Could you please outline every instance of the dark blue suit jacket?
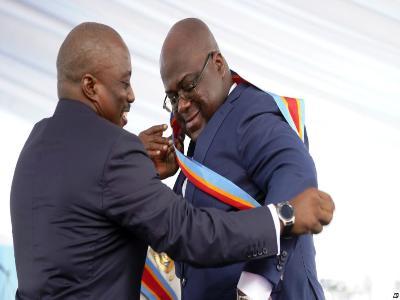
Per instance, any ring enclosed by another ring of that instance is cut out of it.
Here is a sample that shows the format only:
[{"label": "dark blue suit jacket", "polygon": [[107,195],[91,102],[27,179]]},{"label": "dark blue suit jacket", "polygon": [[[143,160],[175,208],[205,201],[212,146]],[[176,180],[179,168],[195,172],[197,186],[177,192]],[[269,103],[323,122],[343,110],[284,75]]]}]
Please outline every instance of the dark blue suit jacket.
[{"label": "dark blue suit jacket", "polygon": [[[241,84],[234,89],[225,102],[214,114],[198,138],[193,155],[194,159],[234,182],[262,204],[276,203],[287,200],[309,187],[317,187],[316,171],[307,147],[285,121],[272,97],[251,85]],[[281,256],[247,263],[240,263],[218,268],[200,268],[186,264],[178,264],[177,275],[184,279],[182,290],[183,299],[234,299],[235,291],[240,275],[243,270],[262,275],[274,285],[272,299],[303,299],[324,298],[322,289],[317,279],[315,263],[315,251],[311,234],[288,240],[281,239]],[[226,211],[234,208],[217,201],[188,182],[186,190],[185,198],[196,207],[213,207]],[[180,173],[174,189],[180,194],[184,176]]]},{"label": "dark blue suit jacket", "polygon": [[[237,214],[227,214],[215,209],[195,209],[161,182],[139,139],[135,136],[100,117],[89,107],[75,100],[60,100],[53,117],[43,120],[35,125],[20,155],[14,175],[11,196],[11,212],[15,255],[18,278],[18,288],[15,299],[139,299],[140,282],[148,244],[158,251],[165,251],[173,258],[200,265],[218,265],[229,262],[246,260],[249,254],[256,250],[264,257],[277,254],[275,230],[270,212],[265,208],[252,210]],[[259,224],[261,228],[248,231]]]}]

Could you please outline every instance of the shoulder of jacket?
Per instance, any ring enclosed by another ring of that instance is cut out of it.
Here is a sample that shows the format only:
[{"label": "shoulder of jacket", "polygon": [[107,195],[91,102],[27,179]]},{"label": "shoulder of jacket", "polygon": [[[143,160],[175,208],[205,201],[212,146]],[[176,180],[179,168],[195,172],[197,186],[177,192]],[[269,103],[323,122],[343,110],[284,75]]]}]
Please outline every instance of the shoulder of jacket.
[{"label": "shoulder of jacket", "polygon": [[242,113],[244,112],[252,114],[255,113],[259,114],[260,113],[279,113],[279,109],[274,100],[272,96],[265,91],[261,90],[254,86],[249,86],[242,92],[236,104],[238,108]]}]

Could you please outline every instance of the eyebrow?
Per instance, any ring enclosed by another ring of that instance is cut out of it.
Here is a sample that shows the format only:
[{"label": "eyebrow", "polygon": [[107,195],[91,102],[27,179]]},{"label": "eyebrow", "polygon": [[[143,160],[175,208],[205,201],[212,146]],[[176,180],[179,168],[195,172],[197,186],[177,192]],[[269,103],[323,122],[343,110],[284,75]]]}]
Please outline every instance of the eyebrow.
[{"label": "eyebrow", "polygon": [[[184,83],[185,79],[186,81],[188,77],[193,76],[195,77],[196,76],[196,72],[192,72],[194,73],[189,73],[183,76],[180,80],[177,85],[177,87],[181,87],[183,81]],[[164,92],[167,93],[176,93],[175,91],[173,92],[170,90]]]},{"label": "eyebrow", "polygon": [[199,74],[196,74],[199,72],[194,72],[192,73],[187,74],[179,81],[178,85],[181,85],[183,81],[184,82],[186,79],[187,81],[187,78],[191,76],[195,77]]},{"label": "eyebrow", "polygon": [[129,76],[130,77],[132,73],[132,71],[130,70],[126,72],[125,72],[122,77],[126,77]]}]

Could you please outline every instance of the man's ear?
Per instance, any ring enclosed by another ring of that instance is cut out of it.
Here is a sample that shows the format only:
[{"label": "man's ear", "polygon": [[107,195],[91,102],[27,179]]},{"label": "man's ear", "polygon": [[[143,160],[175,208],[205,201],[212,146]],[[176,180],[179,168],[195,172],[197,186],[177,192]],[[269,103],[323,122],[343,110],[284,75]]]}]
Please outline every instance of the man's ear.
[{"label": "man's ear", "polygon": [[217,68],[217,70],[224,78],[226,71],[226,67],[225,60],[221,53],[219,52],[215,55],[214,62]]},{"label": "man's ear", "polygon": [[82,76],[81,83],[81,87],[83,94],[92,102],[96,102],[96,104],[99,100],[98,89],[98,80],[93,75],[89,74],[85,74]]}]

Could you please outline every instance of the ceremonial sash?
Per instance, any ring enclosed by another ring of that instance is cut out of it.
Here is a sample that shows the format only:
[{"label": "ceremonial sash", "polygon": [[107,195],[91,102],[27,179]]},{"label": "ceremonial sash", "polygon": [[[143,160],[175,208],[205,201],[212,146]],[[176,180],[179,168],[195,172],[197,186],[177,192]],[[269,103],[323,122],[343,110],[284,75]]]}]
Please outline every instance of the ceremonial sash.
[{"label": "ceremonial sash", "polygon": [[[231,181],[191,158],[187,157],[175,147],[176,159],[182,171],[189,181],[199,189],[224,203],[234,207],[240,210],[253,208],[261,205],[251,196]],[[304,104],[302,99],[278,96],[278,95],[266,92],[272,96],[285,119],[291,127],[298,135],[304,142]],[[232,77],[235,84],[249,83],[234,72]],[[176,121],[172,116],[171,121],[174,132],[176,131]]]},{"label": "ceremonial sash", "polygon": [[201,190],[223,202],[240,210],[252,208],[260,206],[258,202],[234,183],[191,158],[187,157],[175,148],[177,161],[182,171],[191,183]]},{"label": "ceremonial sash", "polygon": [[178,299],[175,293],[172,289],[168,283],[164,278],[159,270],[149,258],[146,258],[144,270],[142,277],[141,288],[141,292],[147,299],[152,300],[176,300]]},{"label": "ceremonial sash", "polygon": [[[226,204],[241,210],[248,209],[261,206],[258,202],[245,191],[229,180],[196,161],[186,156],[175,147],[176,159],[182,171],[189,181],[199,189]],[[147,258],[142,281],[142,293],[149,299],[176,299],[176,295],[151,261]],[[303,142],[304,140],[304,103],[302,99],[279,96],[269,92],[265,92],[273,97],[274,100],[286,121],[298,135]],[[171,125],[173,129],[173,136],[176,137],[182,134],[181,130],[175,118],[171,115]],[[241,83],[249,83],[234,72],[232,77],[234,82],[239,85]]]},{"label": "ceremonial sash", "polygon": [[300,139],[304,142],[304,118],[305,120],[304,111],[304,100],[297,98],[293,98],[281,96],[268,92],[268,94],[272,96],[285,119],[295,132],[299,135]]},{"label": "ceremonial sash", "polygon": [[[272,96],[280,111],[284,117],[287,122],[291,127],[298,135],[304,143],[304,124],[305,117],[304,112],[305,112],[303,99],[280,96],[270,92],[263,91]],[[244,79],[234,72],[232,75],[232,79],[236,84],[247,83],[255,86]],[[264,90],[259,88],[257,89]]]}]

